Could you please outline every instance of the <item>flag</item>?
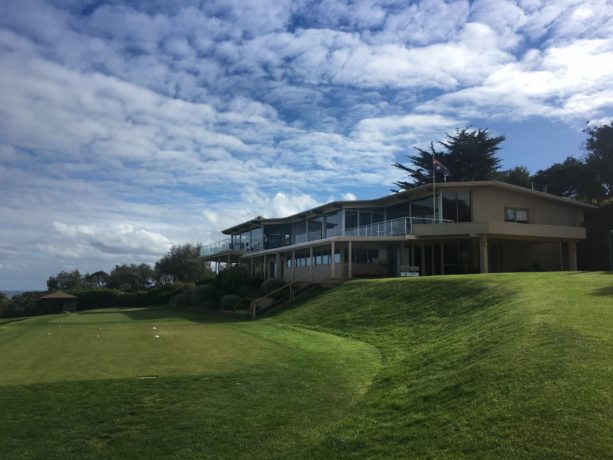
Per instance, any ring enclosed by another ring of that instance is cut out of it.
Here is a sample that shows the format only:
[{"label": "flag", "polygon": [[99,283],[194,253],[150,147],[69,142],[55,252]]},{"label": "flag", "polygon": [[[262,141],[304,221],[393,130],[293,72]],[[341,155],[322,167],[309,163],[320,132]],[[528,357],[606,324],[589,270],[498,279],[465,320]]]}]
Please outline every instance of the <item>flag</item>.
[{"label": "flag", "polygon": [[433,167],[434,171],[438,172],[442,172],[445,178],[450,175],[450,173],[449,169],[436,159],[433,158]]}]

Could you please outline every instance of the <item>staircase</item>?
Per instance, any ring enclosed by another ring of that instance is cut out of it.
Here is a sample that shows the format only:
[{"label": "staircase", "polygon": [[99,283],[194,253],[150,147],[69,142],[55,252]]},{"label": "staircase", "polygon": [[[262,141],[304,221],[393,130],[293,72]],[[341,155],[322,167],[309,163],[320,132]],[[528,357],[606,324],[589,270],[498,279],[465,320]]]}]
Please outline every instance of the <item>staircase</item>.
[{"label": "staircase", "polygon": [[[257,316],[269,314],[286,306],[292,302],[298,297],[302,296],[321,286],[319,283],[310,283],[303,281],[294,281],[287,284],[276,290],[271,292],[266,296],[261,297],[252,301],[250,305],[250,319],[255,320]],[[284,294],[281,296],[278,294]]]}]

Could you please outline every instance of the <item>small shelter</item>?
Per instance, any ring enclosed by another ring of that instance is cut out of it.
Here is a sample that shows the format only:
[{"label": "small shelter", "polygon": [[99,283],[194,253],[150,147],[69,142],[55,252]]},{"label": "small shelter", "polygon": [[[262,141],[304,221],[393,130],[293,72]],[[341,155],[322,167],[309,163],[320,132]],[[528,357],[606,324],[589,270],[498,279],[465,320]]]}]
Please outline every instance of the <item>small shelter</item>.
[{"label": "small shelter", "polygon": [[62,312],[77,312],[77,307],[78,297],[66,293],[61,291],[57,291],[50,294],[43,296],[39,299],[43,304],[47,308],[58,307],[58,310]]}]

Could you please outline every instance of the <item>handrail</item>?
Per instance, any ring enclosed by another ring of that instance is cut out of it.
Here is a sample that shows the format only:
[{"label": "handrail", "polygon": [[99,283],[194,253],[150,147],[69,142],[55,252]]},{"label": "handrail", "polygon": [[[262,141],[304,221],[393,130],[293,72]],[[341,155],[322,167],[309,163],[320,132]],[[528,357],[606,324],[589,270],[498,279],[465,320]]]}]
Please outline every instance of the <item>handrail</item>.
[{"label": "handrail", "polygon": [[268,293],[267,295],[259,297],[253,300],[250,304],[250,320],[256,320],[257,306],[258,301],[263,299],[268,298],[284,289],[289,288],[290,297],[288,301],[293,301],[295,297],[294,298],[294,294],[293,284],[301,282],[306,282],[307,280],[306,278],[302,280],[296,279],[287,283],[281,287],[275,290]]}]

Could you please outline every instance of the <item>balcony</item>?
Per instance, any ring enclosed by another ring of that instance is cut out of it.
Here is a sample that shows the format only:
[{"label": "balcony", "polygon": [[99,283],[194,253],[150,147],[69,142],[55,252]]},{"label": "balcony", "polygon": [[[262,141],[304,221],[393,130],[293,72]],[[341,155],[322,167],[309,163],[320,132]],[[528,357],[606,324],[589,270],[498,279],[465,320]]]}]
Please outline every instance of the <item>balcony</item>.
[{"label": "balcony", "polygon": [[[436,224],[453,222],[454,221],[425,218],[400,218],[348,229],[341,234],[335,237],[385,237],[409,235],[413,235],[413,226],[417,224]],[[237,253],[241,254],[261,251],[267,249],[277,249],[267,245],[266,241],[258,240],[250,242],[238,242],[231,239],[233,238],[228,238],[211,244],[201,247],[200,253],[201,257],[208,257],[230,253]],[[324,239],[316,239],[308,242],[321,241]]]}]

